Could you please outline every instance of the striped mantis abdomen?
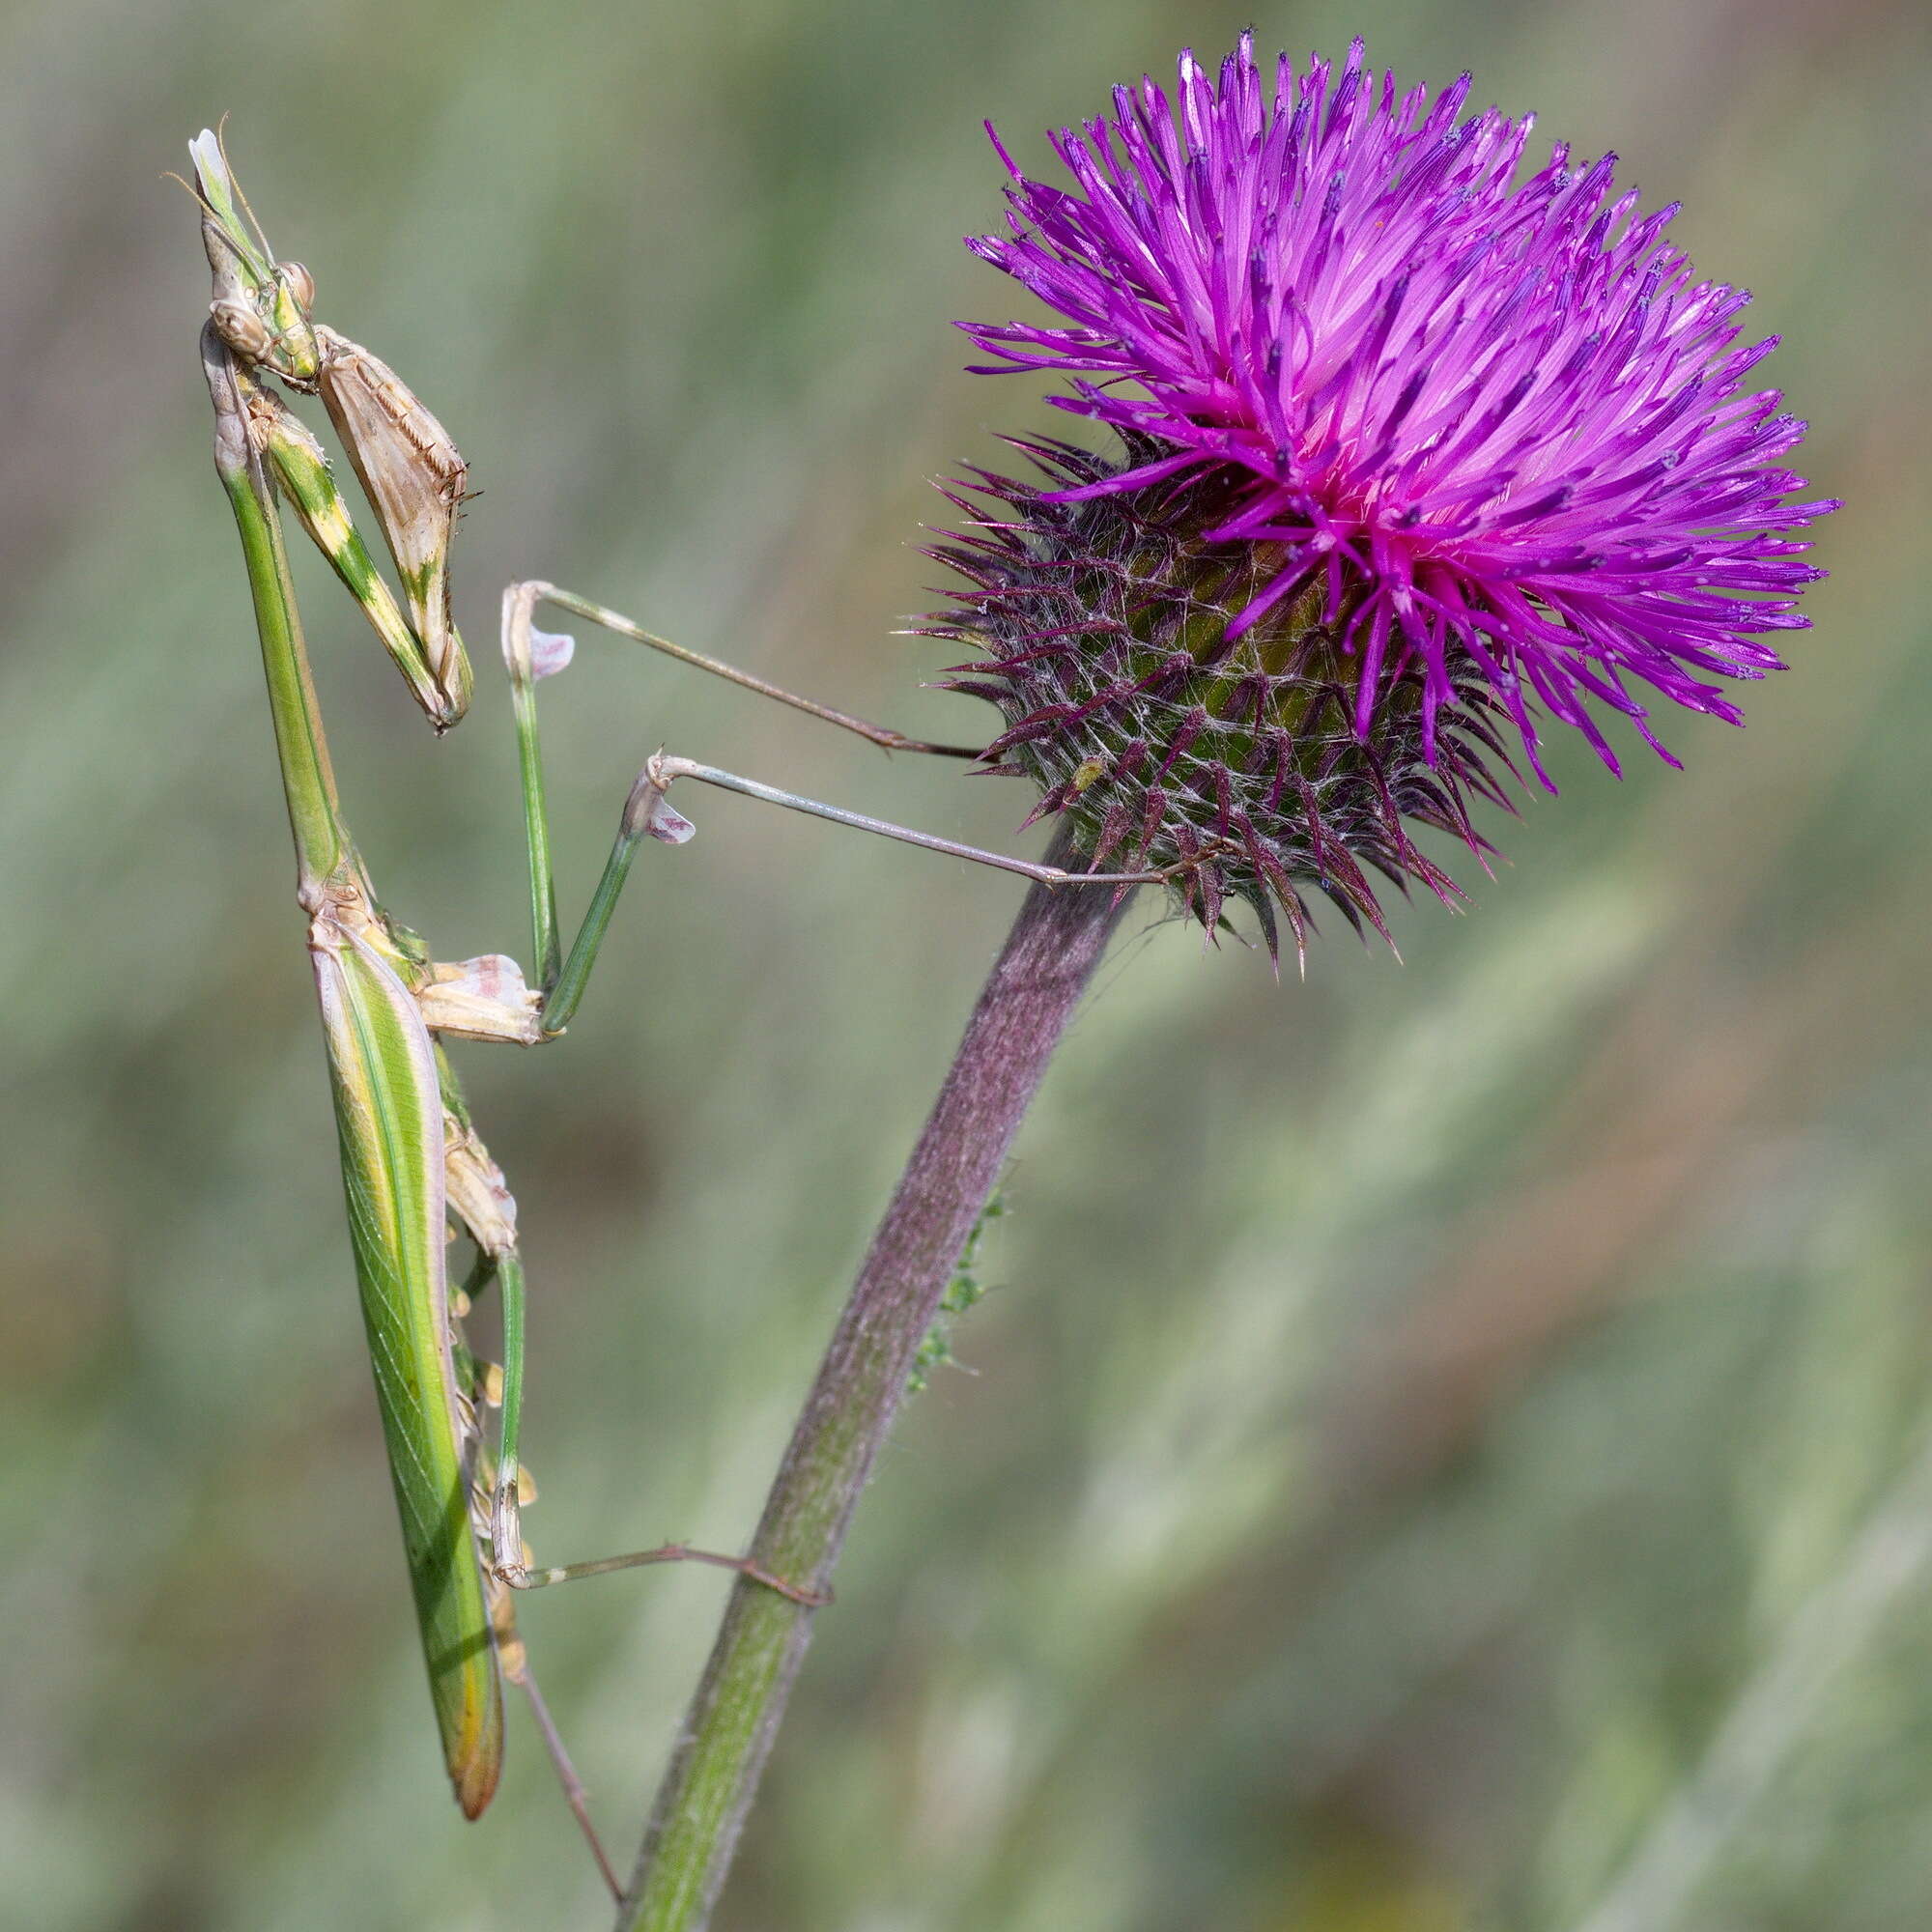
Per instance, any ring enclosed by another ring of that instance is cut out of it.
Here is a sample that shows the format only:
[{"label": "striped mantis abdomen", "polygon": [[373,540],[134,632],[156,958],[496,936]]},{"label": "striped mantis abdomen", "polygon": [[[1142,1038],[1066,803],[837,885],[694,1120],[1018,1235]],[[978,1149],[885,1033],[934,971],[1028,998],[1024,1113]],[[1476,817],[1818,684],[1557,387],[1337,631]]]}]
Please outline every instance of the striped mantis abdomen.
[{"label": "striped mantis abdomen", "polygon": [[453,1788],[466,1816],[476,1817],[491,1800],[501,1766],[503,1721],[500,1675],[471,1505],[480,1443],[472,1390],[458,1383],[447,1282],[443,1103],[431,1038],[414,998],[369,942],[328,914],[313,919],[309,943],[323,1017],[356,1276],[380,1409],[436,1714]]}]

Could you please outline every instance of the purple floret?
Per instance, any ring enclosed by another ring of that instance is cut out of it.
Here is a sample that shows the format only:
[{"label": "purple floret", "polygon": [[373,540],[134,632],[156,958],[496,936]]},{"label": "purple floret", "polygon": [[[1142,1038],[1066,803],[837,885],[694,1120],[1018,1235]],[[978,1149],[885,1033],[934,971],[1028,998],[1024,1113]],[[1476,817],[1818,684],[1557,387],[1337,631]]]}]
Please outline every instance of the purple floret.
[{"label": "purple floret", "polygon": [[1741,722],[1718,678],[1751,679],[1783,666],[1766,637],[1804,626],[1796,593],[1820,573],[1792,534],[1835,503],[1789,500],[1804,481],[1783,465],[1805,426],[1779,410],[1780,392],[1742,386],[1776,339],[1736,347],[1746,292],[1693,279],[1687,257],[1662,241],[1675,206],[1640,217],[1634,189],[1614,195],[1614,156],[1577,165],[1561,144],[1542,171],[1513,185],[1532,124],[1490,109],[1459,122],[1472,83],[1467,74],[1434,99],[1365,70],[1359,40],[1338,74],[1321,60],[1299,74],[1283,56],[1268,86],[1246,35],[1214,82],[1183,53],[1177,108],[1152,81],[1115,90],[1113,116],[1051,137],[1073,189],[1030,181],[1009,157],[1009,234],[968,243],[1064,317],[1067,326],[960,324],[1003,372],[1045,368],[1074,375],[1059,406],[1117,427],[1151,455],[1057,498],[1070,502],[1218,472],[1237,484],[1209,540],[1285,547],[1229,638],[1311,581],[1325,583],[1325,619],[1358,662],[1356,731],[1406,672],[1420,674],[1422,754],[1435,762],[1435,719],[1473,664],[1510,716],[1540,777],[1535,705],[1580,730],[1613,772],[1619,768],[1587,702],[1623,714],[1664,757],[1633,679],[1689,709]]}]

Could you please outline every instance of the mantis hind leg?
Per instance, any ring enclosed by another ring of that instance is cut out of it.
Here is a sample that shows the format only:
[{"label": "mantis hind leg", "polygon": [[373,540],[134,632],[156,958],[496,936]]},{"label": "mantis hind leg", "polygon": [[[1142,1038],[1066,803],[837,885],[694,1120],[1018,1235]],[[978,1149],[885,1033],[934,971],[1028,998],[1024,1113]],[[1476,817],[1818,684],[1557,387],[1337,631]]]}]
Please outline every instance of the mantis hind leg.
[{"label": "mantis hind leg", "polygon": [[[612,1899],[621,1903],[623,1889],[589,1814],[586,1794],[531,1670],[520,1637],[513,1643],[514,1663],[509,1653],[505,1653],[504,1676],[524,1691],[566,1802],[580,1827]],[[505,1589],[501,1593],[507,1605],[510,1593]]]},{"label": "mantis hind leg", "polygon": [[[473,1442],[469,1516],[483,1569],[488,1618],[500,1675],[525,1692],[563,1797],[614,1900],[623,1891],[589,1812],[587,1793],[531,1670],[526,1648],[516,1622],[513,1594],[488,1562],[491,1511],[496,1492],[497,1468],[483,1444],[480,1428]],[[500,1368],[472,1356],[457,1337],[458,1359],[467,1376],[469,1413],[473,1416],[503,1400],[504,1377]],[[479,1248],[474,1265],[454,1299],[452,1312],[459,1322],[492,1280],[499,1280],[501,1257]],[[514,1481],[526,1481],[528,1473],[518,1468]]]},{"label": "mantis hind leg", "polygon": [[500,1293],[503,1340],[502,1404],[496,1483],[490,1517],[490,1542],[495,1554],[494,1577],[513,1590],[527,1590],[620,1570],[675,1562],[693,1562],[734,1571],[807,1607],[821,1607],[830,1598],[770,1575],[748,1558],[676,1543],[562,1566],[532,1565],[523,1541],[521,1516],[525,1474],[519,1461],[525,1352],[525,1278],[520,1256],[512,1249],[495,1258]]},{"label": "mantis hind leg", "polygon": [[[503,1177],[474,1130],[456,1077],[439,1046],[436,1064],[442,1108],[445,1200],[452,1215],[475,1245],[475,1264],[451,1296],[449,1341],[467,1423],[466,1466],[469,1489],[469,1526],[482,1572],[486,1609],[501,1676],[524,1690],[564,1798],[613,1897],[622,1892],[590,1816],[585,1791],[531,1670],[515,1614],[514,1591],[605,1569],[683,1558],[763,1574],[740,1559],[678,1547],[560,1570],[533,1570],[522,1539],[521,1509],[534,1498],[534,1483],[519,1458],[525,1365],[526,1275],[517,1242],[517,1208]],[[493,1281],[499,1292],[503,1360],[500,1366],[477,1358],[469,1347],[462,1323]],[[482,1425],[482,1411],[501,1407],[494,1455]]]}]

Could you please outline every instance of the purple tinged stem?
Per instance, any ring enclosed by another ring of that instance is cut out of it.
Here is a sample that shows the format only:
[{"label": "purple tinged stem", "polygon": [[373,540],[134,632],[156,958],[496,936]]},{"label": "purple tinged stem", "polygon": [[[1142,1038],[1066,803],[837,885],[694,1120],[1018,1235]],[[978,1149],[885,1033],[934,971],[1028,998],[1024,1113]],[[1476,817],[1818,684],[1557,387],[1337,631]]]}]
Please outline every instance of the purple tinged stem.
[{"label": "purple tinged stem", "polygon": [[[1080,888],[1034,887],[981,993],[935,1103],[859,1273],[790,1441],[749,1554],[764,1572],[825,1594],[856,1505],[892,1429],[912,1364],[974,1223],[988,1200],[1025,1113],[1131,896]],[[722,1887],[809,1642],[815,1611],[742,1577],[732,1592],[721,1630],[657,1798],[618,1924],[621,1932],[701,1932]],[[1063,831],[1049,863],[1077,867],[1079,856]]]}]

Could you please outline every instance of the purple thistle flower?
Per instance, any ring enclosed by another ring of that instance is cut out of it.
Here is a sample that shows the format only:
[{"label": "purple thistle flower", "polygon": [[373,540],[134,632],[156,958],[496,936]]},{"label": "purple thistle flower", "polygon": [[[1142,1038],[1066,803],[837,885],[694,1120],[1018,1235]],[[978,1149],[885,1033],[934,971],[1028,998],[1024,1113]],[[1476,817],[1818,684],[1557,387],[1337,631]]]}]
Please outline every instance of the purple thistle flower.
[{"label": "purple thistle flower", "polygon": [[1365,71],[1359,40],[1340,71],[1279,61],[1270,91],[1245,35],[1214,83],[1183,53],[1176,115],[1161,88],[1115,89],[1113,117],[1052,137],[1072,189],[1029,181],[993,137],[1012,178],[1008,234],[968,243],[1066,319],[1065,326],[960,324],[1003,372],[1051,368],[1074,376],[1058,405],[1120,432],[1124,461],[1030,445],[1050,488],[983,475],[973,485],[1014,508],[940,552],[975,582],[938,628],[988,653],[960,670],[1008,714],[997,747],[1085,825],[1092,845],[1167,862],[1204,852],[1203,912],[1227,889],[1300,911],[1283,868],[1380,924],[1350,858],[1453,892],[1406,838],[1403,815],[1448,827],[1474,844],[1462,795],[1495,790],[1484,762],[1505,713],[1542,781],[1537,709],[1576,727],[1617,772],[1591,702],[1627,717],[1660,754],[1641,686],[1690,709],[1742,722],[1717,678],[1753,679],[1783,666],[1765,637],[1804,626],[1796,593],[1817,575],[1792,533],[1835,503],[1788,501],[1803,481],[1782,465],[1805,426],[1744,381],[1776,340],[1735,348],[1745,292],[1692,280],[1687,259],[1661,240],[1675,206],[1639,218],[1635,191],[1612,198],[1613,156],[1576,166],[1560,144],[1541,172],[1514,185],[1532,122],[1489,110],[1463,121],[1468,75],[1435,99]]}]

